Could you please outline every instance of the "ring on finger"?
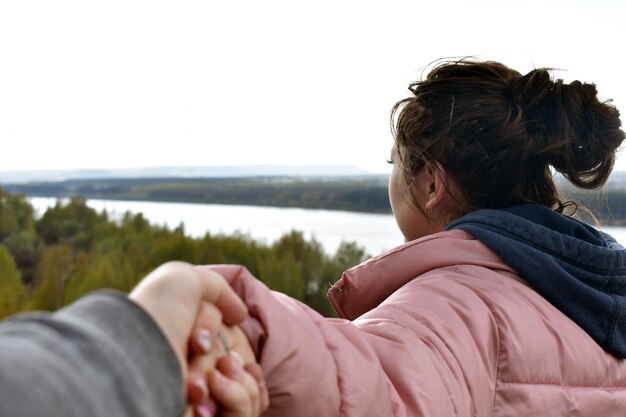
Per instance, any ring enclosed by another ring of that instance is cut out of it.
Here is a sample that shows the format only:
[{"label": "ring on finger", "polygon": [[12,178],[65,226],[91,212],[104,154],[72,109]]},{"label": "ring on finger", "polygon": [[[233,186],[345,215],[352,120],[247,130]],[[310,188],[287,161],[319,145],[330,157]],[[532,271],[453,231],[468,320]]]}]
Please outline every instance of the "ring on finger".
[{"label": "ring on finger", "polygon": [[224,348],[226,354],[230,354],[231,353],[231,349],[230,342],[228,338],[223,332],[219,331],[217,335]]}]

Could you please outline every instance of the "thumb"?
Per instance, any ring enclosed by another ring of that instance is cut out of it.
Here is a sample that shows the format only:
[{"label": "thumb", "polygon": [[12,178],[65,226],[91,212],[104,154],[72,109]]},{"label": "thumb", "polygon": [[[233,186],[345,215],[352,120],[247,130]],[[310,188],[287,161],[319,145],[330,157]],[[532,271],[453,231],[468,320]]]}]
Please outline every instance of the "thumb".
[{"label": "thumb", "polygon": [[239,324],[246,319],[248,312],[246,305],[230,286],[224,277],[209,268],[203,267],[194,267],[195,271],[198,275],[201,285],[201,296],[203,301],[210,303],[215,304],[222,314],[224,322],[229,325]]}]

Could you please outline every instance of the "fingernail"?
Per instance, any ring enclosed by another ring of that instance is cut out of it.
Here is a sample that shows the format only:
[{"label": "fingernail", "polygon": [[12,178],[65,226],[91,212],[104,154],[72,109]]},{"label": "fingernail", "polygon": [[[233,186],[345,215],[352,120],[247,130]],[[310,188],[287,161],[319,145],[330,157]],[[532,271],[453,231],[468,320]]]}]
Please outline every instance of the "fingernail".
[{"label": "fingernail", "polygon": [[228,355],[232,358],[231,363],[232,365],[230,369],[233,374],[232,377],[240,382],[242,380],[244,372],[243,365],[243,360],[236,352],[232,351]]},{"label": "fingernail", "polygon": [[196,412],[198,416],[203,417],[212,417],[214,416],[216,411],[215,404],[211,401],[203,401],[203,402],[199,404],[196,408]]},{"label": "fingernail", "polygon": [[205,353],[208,353],[211,349],[212,344],[210,331],[206,329],[200,329],[197,334],[196,339],[199,346],[203,349]]},{"label": "fingernail", "polygon": [[209,394],[208,386],[207,385],[205,380],[201,377],[196,377],[194,380],[194,384],[202,393],[202,398],[207,398]]},{"label": "fingernail", "polygon": [[244,360],[242,358],[236,351],[232,350],[228,352],[228,355],[236,360],[237,364],[238,363],[242,368],[244,364]]}]

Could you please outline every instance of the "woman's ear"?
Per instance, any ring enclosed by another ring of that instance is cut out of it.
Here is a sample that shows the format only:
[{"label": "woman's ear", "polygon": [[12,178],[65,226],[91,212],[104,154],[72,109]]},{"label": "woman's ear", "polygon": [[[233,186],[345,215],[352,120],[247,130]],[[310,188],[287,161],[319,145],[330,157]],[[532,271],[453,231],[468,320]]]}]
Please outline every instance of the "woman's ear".
[{"label": "woman's ear", "polygon": [[450,197],[446,179],[446,170],[438,161],[427,163],[424,168],[423,189],[425,193],[426,201],[424,207],[427,212],[433,211],[434,209],[443,205],[448,201]]}]

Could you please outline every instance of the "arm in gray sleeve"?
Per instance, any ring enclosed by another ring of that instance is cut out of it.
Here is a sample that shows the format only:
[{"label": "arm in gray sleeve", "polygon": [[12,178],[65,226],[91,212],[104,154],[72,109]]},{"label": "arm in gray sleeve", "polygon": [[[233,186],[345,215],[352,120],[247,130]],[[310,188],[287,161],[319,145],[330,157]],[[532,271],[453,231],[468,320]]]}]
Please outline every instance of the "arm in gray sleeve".
[{"label": "arm in gray sleeve", "polygon": [[121,293],[106,291],[92,294],[53,314],[23,314],[0,323],[0,417],[33,417],[37,416],[60,417],[109,416],[122,417],[178,417],[183,415],[186,403],[184,395],[182,373],[175,353],[154,321],[138,306]]}]

